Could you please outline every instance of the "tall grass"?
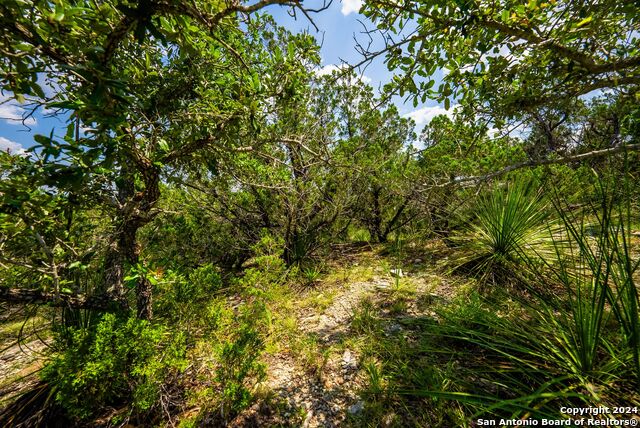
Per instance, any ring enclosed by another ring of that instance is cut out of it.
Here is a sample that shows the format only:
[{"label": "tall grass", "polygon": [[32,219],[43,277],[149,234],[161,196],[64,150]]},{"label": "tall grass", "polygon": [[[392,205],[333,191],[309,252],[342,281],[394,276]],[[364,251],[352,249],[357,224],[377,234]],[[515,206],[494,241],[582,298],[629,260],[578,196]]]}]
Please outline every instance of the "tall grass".
[{"label": "tall grass", "polygon": [[427,322],[424,326],[426,340],[421,355],[434,355],[433,365],[454,362],[456,369],[444,388],[419,386],[402,390],[407,395],[452,400],[464,405],[471,420],[483,414],[511,418],[528,417],[563,418],[558,412],[561,405],[582,406],[640,405],[640,326],[638,310],[640,304],[637,285],[640,260],[629,229],[635,220],[631,203],[615,196],[621,185],[598,179],[596,189],[596,204],[577,212],[556,199],[555,206],[562,228],[543,232],[539,224],[546,218],[541,195],[520,184],[497,191],[481,201],[471,235],[478,239],[468,260],[480,273],[498,279],[497,275],[517,268],[528,271],[529,283],[523,282],[525,293],[514,295],[506,290],[487,296],[465,296],[457,304],[437,310],[439,323]]},{"label": "tall grass", "polygon": [[[585,213],[576,214],[556,203],[557,210],[567,232],[570,251],[568,256],[557,251],[558,268],[550,270],[565,288],[576,333],[572,340],[572,348],[580,351],[580,362],[586,370],[591,366],[600,337],[602,325],[607,322],[611,313],[621,333],[622,343],[615,346],[617,359],[626,363],[627,354],[631,354],[633,375],[636,379],[636,387],[640,387],[640,349],[639,296],[636,281],[640,258],[632,252],[630,226],[633,222],[631,202],[627,199],[620,202],[615,199],[616,185],[603,179],[597,179],[598,206],[593,206]],[[556,243],[555,248],[567,247]]]},{"label": "tall grass", "polygon": [[631,234],[630,227],[632,219],[630,203],[625,208],[625,215],[626,221],[621,221],[610,236],[610,244],[613,250],[613,257],[614,267],[612,271],[612,278],[615,290],[609,290],[609,300],[614,314],[621,327],[627,346],[631,350],[636,378],[636,388],[640,391],[640,321],[639,317],[640,297],[638,292],[637,275],[640,265],[640,258],[636,253],[635,258],[631,250]]},{"label": "tall grass", "polygon": [[[546,280],[548,275],[563,287],[562,297],[560,301],[540,296],[536,306],[537,313],[549,320],[555,331],[554,339],[556,346],[555,350],[558,357],[564,360],[566,368],[572,372],[586,375],[593,371],[597,362],[598,350],[602,344],[602,327],[608,315],[605,310],[605,306],[612,266],[608,262],[610,255],[604,247],[606,236],[602,233],[593,243],[587,232],[590,228],[585,227],[585,222],[568,218],[567,213],[559,211],[569,239],[565,240],[553,239],[556,256],[553,262],[541,257],[547,268],[538,272],[541,280]],[[605,231],[607,227],[599,229]]]}]

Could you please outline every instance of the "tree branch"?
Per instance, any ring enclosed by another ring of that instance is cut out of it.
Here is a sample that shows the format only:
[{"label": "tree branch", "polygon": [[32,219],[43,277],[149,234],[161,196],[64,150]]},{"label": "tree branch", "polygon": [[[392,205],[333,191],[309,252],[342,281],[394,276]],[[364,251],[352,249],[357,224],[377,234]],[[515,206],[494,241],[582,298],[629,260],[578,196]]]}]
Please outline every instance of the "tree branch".
[{"label": "tree branch", "polygon": [[0,287],[0,301],[25,304],[30,303],[49,304],[54,307],[67,307],[77,309],[108,310],[112,310],[121,307],[121,303],[117,301],[114,297],[108,294],[102,294],[89,296],[85,295],[79,295],[61,294],[57,297],[55,293],[46,292],[41,290],[16,289]]},{"label": "tree branch", "polygon": [[451,185],[472,182],[479,183],[488,181],[492,179],[513,171],[524,168],[555,164],[563,164],[583,161],[588,159],[607,156],[623,152],[640,151],[640,143],[623,145],[606,149],[598,150],[593,151],[576,155],[553,159],[532,160],[519,163],[508,166],[500,170],[481,176],[473,176],[465,177],[429,187],[446,187]]}]

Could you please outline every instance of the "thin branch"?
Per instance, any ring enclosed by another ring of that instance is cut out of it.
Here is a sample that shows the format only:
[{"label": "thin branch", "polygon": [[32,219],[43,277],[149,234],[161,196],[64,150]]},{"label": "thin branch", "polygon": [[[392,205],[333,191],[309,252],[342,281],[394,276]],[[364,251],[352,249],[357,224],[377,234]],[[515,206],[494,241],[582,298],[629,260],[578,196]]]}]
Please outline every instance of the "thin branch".
[{"label": "thin branch", "polygon": [[457,184],[473,182],[478,183],[485,182],[505,174],[519,169],[556,164],[564,164],[583,161],[589,159],[611,155],[624,152],[640,151],[640,143],[625,145],[600,150],[596,150],[581,154],[553,159],[532,160],[518,163],[506,167],[502,169],[485,175],[464,177],[430,187],[445,187]]},{"label": "thin branch", "polygon": [[55,293],[46,292],[41,290],[16,289],[0,287],[0,301],[25,304],[32,303],[49,304],[55,307],[66,307],[82,309],[107,310],[111,308],[115,309],[121,306],[112,295],[104,294],[90,296],[84,295],[61,294],[57,297]]}]

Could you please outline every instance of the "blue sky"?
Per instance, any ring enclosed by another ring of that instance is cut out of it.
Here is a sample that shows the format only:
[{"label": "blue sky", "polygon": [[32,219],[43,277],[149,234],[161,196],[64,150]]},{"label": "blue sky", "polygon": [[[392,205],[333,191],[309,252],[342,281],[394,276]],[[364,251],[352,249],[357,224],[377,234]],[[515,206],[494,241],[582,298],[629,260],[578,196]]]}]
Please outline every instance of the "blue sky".
[{"label": "blue sky", "polygon": [[[271,6],[267,11],[274,16],[279,23],[294,32],[306,31],[313,35],[321,45],[321,53],[323,69],[328,71],[344,62],[355,64],[360,62],[363,58],[357,53],[354,37],[363,42],[369,40],[361,33],[366,27],[371,30],[375,26],[366,18],[358,12],[363,0],[334,0],[328,10],[311,16],[319,29],[318,33],[311,23],[303,16],[298,16],[296,21],[290,17],[285,9]],[[453,109],[447,111],[440,105],[433,101],[421,104],[414,108],[412,102],[405,103],[397,96],[394,100],[401,114],[411,117],[416,123],[416,131],[420,131],[434,116],[441,114],[451,114]],[[379,58],[362,71],[364,80],[376,89],[391,80],[392,74],[387,68],[383,61],[383,56]],[[308,7],[321,3],[321,0],[307,0]],[[441,72],[437,71],[436,82],[442,77]]]},{"label": "blue sky", "polygon": [[[362,59],[356,51],[354,37],[364,41],[366,39],[360,33],[364,28],[361,22],[370,28],[374,26],[366,18],[358,13],[362,0],[334,0],[329,9],[311,16],[320,31],[316,31],[313,26],[302,14],[298,13],[297,19],[291,18],[284,7],[270,6],[266,11],[274,16],[277,22],[294,32],[307,31],[315,37],[321,45],[322,68],[319,72],[328,72],[344,62],[357,63]],[[0,150],[8,149],[15,153],[33,145],[33,134],[49,134],[54,127],[57,134],[64,131],[66,117],[56,118],[47,117],[39,111],[23,123],[22,118],[27,110],[14,102],[6,103],[6,97],[0,97]],[[420,131],[425,124],[436,115],[447,113],[442,106],[438,106],[434,101],[414,108],[410,103],[405,104],[398,97],[394,101],[402,114],[412,118],[416,121],[416,131]],[[376,88],[389,81],[392,76],[380,58],[365,69],[362,78]],[[320,0],[309,0],[305,3],[310,7],[320,3]]]}]

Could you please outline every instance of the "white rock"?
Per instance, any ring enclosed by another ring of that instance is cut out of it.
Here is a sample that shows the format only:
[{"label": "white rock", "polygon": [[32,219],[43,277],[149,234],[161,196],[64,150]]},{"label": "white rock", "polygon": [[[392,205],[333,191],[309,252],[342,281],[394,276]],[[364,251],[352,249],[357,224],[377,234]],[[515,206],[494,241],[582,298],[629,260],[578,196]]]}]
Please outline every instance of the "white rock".
[{"label": "white rock", "polygon": [[344,369],[349,370],[356,370],[358,365],[357,364],[357,360],[349,350],[345,350],[342,357],[342,364]]},{"label": "white rock", "polygon": [[351,414],[358,414],[362,412],[364,408],[364,402],[362,401],[358,401],[358,402],[348,408],[348,412]]},{"label": "white rock", "polygon": [[402,278],[404,275],[402,269],[391,269],[390,272],[391,276],[398,277],[398,278]]},{"label": "white rock", "polygon": [[389,288],[391,284],[387,281],[380,281],[375,284],[376,288],[380,289],[384,289]]}]

